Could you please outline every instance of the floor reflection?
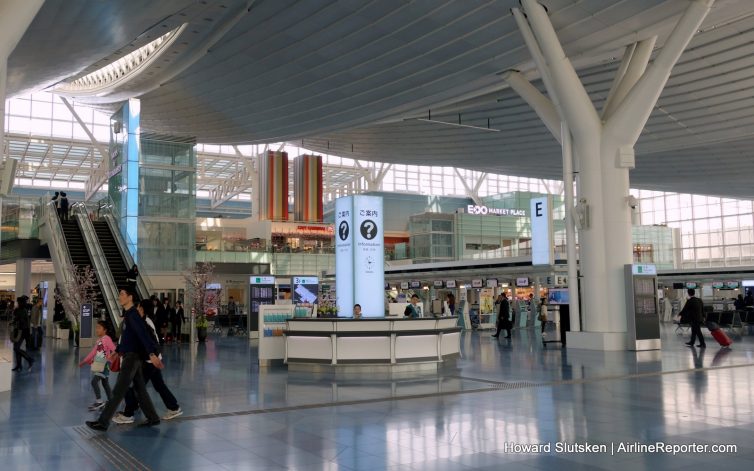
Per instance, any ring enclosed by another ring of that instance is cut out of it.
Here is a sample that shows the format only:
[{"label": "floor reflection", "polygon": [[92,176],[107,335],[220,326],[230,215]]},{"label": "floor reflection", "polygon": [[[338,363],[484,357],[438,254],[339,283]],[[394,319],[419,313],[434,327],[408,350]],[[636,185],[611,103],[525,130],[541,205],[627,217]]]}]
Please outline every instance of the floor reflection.
[{"label": "floor reflection", "polygon": [[[735,337],[733,349],[689,348],[683,345],[687,338],[663,328],[663,350],[651,352],[591,352],[543,346],[535,331],[515,330],[512,341],[492,339],[489,332],[466,332],[462,338],[463,357],[435,373],[395,377],[371,375],[335,375],[289,372],[284,368],[258,368],[255,345],[238,338],[210,338],[206,345],[166,346],[164,355],[167,366],[164,374],[185,412],[184,418],[147,430],[130,426],[112,427],[107,436],[143,464],[154,469],[300,469],[315,470],[454,469],[629,469],[701,468],[721,459],[730,467],[751,467],[754,400],[750,387],[754,378],[754,336]],[[106,457],[93,451],[73,429],[90,416],[85,407],[91,400],[88,372],[75,367],[80,353],[65,342],[50,340],[37,355],[39,369],[14,376],[12,392],[0,394],[0,453],[9,469],[115,469]],[[611,454],[555,452],[555,444],[590,444],[649,443],[654,441],[707,444],[729,443],[739,445],[737,454],[679,454],[671,460],[664,454],[632,453]],[[509,444],[551,445],[550,452],[526,453],[510,451]]]}]

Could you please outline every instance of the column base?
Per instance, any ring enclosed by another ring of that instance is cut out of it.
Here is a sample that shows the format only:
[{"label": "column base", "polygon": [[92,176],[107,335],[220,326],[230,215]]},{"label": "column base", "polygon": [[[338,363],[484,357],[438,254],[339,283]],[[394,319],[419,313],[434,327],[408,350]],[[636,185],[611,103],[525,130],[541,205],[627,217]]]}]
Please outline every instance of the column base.
[{"label": "column base", "polygon": [[12,377],[12,363],[0,357],[0,392],[10,391],[11,387]]},{"label": "column base", "polygon": [[566,333],[567,344],[567,349],[577,349],[607,351],[623,351],[627,350],[627,332],[569,332]]}]

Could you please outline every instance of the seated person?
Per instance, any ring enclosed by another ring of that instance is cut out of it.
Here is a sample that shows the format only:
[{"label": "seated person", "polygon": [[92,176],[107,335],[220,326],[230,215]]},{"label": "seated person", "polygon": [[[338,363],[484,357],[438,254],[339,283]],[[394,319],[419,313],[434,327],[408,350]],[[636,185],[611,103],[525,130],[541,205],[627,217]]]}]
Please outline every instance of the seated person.
[{"label": "seated person", "polygon": [[421,318],[417,304],[420,298],[415,294],[413,294],[410,300],[410,304],[406,308],[404,312],[404,316],[412,318]]},{"label": "seated person", "polygon": [[353,318],[355,319],[359,319],[362,317],[361,312],[361,308],[360,304],[355,304],[353,310]]}]

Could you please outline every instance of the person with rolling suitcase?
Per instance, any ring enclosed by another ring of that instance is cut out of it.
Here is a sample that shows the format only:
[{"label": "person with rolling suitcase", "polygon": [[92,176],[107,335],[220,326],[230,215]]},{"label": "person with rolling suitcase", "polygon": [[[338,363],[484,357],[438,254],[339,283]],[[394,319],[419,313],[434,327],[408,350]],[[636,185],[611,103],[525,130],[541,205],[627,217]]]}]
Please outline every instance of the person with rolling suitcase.
[{"label": "person with rolling suitcase", "polygon": [[728,349],[733,342],[724,331],[720,328],[718,324],[714,322],[708,322],[707,326],[711,334],[719,344],[720,346]]},{"label": "person with rolling suitcase", "polygon": [[690,322],[692,335],[690,341],[685,344],[692,348],[697,337],[700,344],[696,345],[700,348],[706,348],[705,340],[701,331],[701,327],[704,321],[704,308],[702,300],[696,297],[695,296],[695,289],[689,288],[687,291],[689,298],[688,300],[679,314],[682,319],[688,318]]}]

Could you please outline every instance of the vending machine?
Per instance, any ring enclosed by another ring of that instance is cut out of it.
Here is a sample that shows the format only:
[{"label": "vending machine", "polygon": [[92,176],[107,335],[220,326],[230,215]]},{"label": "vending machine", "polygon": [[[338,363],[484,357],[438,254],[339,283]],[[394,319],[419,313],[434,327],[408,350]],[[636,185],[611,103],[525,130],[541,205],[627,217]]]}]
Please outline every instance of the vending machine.
[{"label": "vending machine", "polygon": [[656,265],[638,264],[626,264],[624,269],[626,288],[626,304],[628,336],[627,341],[628,349],[633,351],[650,350],[657,350],[661,349],[660,329],[659,302]]}]

